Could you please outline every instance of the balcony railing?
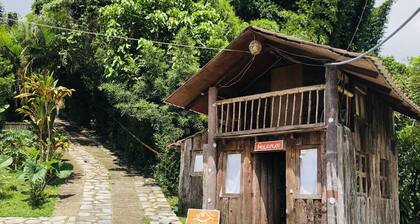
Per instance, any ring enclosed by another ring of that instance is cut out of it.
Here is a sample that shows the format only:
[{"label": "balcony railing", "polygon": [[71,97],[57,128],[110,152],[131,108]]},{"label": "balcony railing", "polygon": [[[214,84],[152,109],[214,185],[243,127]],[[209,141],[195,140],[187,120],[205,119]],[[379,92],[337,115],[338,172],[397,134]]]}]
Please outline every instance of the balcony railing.
[{"label": "balcony railing", "polygon": [[261,134],[273,132],[279,132],[294,131],[300,129],[315,128],[324,126],[324,85],[316,85],[312,86],[302,87],[279,91],[221,100],[216,102],[218,122],[216,136],[220,137]]}]

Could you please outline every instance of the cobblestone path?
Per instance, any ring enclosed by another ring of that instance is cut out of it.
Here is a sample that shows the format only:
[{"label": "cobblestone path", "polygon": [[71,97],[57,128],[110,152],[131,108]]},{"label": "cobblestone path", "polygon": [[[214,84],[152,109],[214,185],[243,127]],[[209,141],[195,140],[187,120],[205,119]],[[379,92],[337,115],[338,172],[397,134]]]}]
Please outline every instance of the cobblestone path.
[{"label": "cobblestone path", "polygon": [[[80,199],[78,202],[68,201],[58,202],[56,206],[65,206],[78,207],[77,211],[68,211],[58,208],[53,217],[24,218],[14,217],[6,217],[0,218],[0,224],[10,224],[14,223],[35,224],[84,224],[82,223],[101,224],[111,223],[120,224],[142,223],[163,224],[180,223],[168,204],[159,186],[155,185],[152,179],[145,178],[119,164],[118,156],[114,154],[108,149],[93,139],[92,135],[89,135],[84,132],[78,132],[70,131],[74,144],[71,148],[68,153],[72,160],[80,169],[83,176],[83,182],[78,183],[77,188],[83,186],[83,190],[74,191]],[[63,125],[69,125],[63,122]],[[61,213],[67,215],[59,215]]]}]

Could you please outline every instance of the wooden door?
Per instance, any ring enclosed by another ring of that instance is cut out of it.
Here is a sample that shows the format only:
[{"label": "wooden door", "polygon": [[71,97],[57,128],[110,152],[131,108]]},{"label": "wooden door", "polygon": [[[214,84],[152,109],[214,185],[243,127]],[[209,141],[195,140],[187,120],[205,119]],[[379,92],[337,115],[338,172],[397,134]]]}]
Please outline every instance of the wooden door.
[{"label": "wooden door", "polygon": [[[326,215],[325,200],[322,200],[323,187],[322,182],[324,170],[323,162],[324,150],[322,136],[318,133],[311,133],[309,134],[303,134],[287,140],[286,149],[286,217],[287,223],[294,224],[303,224],[310,223],[317,224],[326,223]],[[304,150],[313,150],[311,149],[317,150],[316,179],[316,186],[313,194],[302,194],[300,186],[300,166],[302,161],[300,157],[302,156],[301,151]]]}]

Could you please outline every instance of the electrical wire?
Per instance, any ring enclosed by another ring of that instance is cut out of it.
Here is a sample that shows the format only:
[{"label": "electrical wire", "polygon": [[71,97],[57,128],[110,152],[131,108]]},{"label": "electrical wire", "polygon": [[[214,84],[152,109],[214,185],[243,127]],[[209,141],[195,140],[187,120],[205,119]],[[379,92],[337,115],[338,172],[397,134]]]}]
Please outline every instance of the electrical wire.
[{"label": "electrical wire", "polygon": [[210,50],[214,50],[232,52],[251,53],[248,51],[240,50],[224,48],[207,47],[203,46],[197,46],[189,45],[174,43],[158,41],[154,40],[150,40],[142,38],[137,38],[120,36],[116,35],[108,35],[103,33],[93,32],[89,31],[63,27],[33,22],[27,21],[22,21],[18,19],[6,18],[4,18],[10,21],[18,22],[22,22],[30,25],[60,30],[72,32],[77,32],[86,34],[90,35],[99,36],[110,38],[127,40],[134,41],[146,40],[156,44],[171,46],[177,47],[192,48]]},{"label": "electrical wire", "polygon": [[416,11],[402,24],[390,35],[379,43],[367,51],[361,54],[354,58],[347,60],[339,62],[327,63],[323,65],[327,66],[334,66],[343,65],[352,62],[361,58],[367,55],[382,45],[390,39],[396,34],[412,20],[420,11],[420,7],[418,7]]},{"label": "electrical wire", "polygon": [[[234,85],[240,81],[245,76],[255,59],[255,55],[253,55],[253,57],[251,59],[237,75],[230,80],[225,84],[220,86],[221,88],[225,88],[230,87]],[[239,77],[239,78],[236,77],[240,76]]]},{"label": "electrical wire", "polygon": [[308,65],[306,66],[320,67],[324,67],[324,65],[322,64],[315,64],[303,62],[296,59],[290,56],[285,53],[282,53],[284,52],[278,50],[278,48],[274,48],[274,51],[281,56],[286,59],[290,61],[291,62],[299,64]]},{"label": "electrical wire", "polygon": [[365,0],[365,4],[362,11],[357,25],[355,30],[349,43],[347,48],[345,49],[347,50],[349,49],[356,35],[356,33],[357,33],[363,17],[365,10],[367,6],[368,0]]},{"label": "electrical wire", "polygon": [[281,61],[282,58],[278,58],[275,62],[268,67],[264,72],[259,75],[254,79],[250,82],[250,84],[245,87],[242,91],[242,92],[246,90],[251,86],[253,85],[255,81],[256,81],[263,76],[269,71],[280,61]]}]

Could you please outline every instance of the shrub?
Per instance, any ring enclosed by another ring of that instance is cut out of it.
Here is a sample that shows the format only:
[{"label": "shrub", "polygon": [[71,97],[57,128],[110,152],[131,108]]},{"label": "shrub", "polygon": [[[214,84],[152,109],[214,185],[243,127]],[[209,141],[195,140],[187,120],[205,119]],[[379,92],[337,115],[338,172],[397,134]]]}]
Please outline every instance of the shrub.
[{"label": "shrub", "polygon": [[61,144],[57,146],[54,137],[54,121],[60,110],[63,107],[65,98],[72,95],[73,90],[61,86],[57,86],[58,81],[54,79],[53,75],[50,73],[48,74],[34,74],[26,78],[23,85],[25,92],[24,92],[15,97],[21,99],[23,106],[16,110],[21,114],[30,119],[31,124],[38,137],[37,139],[40,151],[40,161],[49,161],[56,150],[60,148]]},{"label": "shrub", "polygon": [[12,168],[14,170],[20,169],[24,161],[29,157],[31,157],[31,151],[36,150],[36,137],[32,131],[26,130],[7,130],[0,133],[0,154],[9,156],[13,159]]},{"label": "shrub", "polygon": [[34,207],[38,207],[44,203],[45,199],[44,191],[48,183],[53,180],[58,179],[65,179],[72,175],[73,171],[73,167],[70,163],[66,163],[59,161],[54,161],[44,162],[40,163],[32,159],[28,159],[24,164],[23,172],[19,175],[19,179],[23,180],[28,184],[29,192],[29,203]]},{"label": "shrub", "polygon": [[10,166],[12,164],[13,160],[11,157],[3,155],[0,155],[0,196],[2,193],[3,192],[1,187],[3,183],[1,182],[3,181],[5,177],[3,176],[3,172],[5,172],[6,168]]}]

